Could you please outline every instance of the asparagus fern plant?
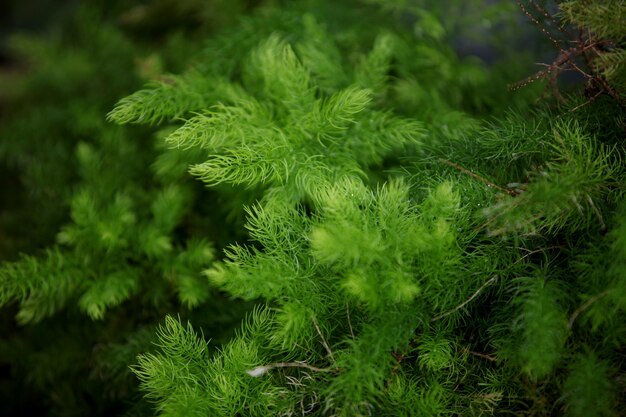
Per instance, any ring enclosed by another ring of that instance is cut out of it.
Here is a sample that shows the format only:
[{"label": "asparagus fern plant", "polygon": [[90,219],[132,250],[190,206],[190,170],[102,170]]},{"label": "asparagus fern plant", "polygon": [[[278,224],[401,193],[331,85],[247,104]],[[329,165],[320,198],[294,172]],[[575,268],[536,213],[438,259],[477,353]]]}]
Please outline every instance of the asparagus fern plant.
[{"label": "asparagus fern plant", "polygon": [[[29,324],[75,308],[93,319],[105,321],[129,303],[170,312],[156,331],[148,327],[109,349],[108,359],[132,350],[140,353],[132,369],[156,413],[163,416],[230,415],[427,416],[520,415],[617,416],[624,407],[626,346],[623,316],[626,304],[624,169],[623,34],[609,20],[626,12],[620,2],[592,2],[598,13],[588,14],[578,1],[558,2],[558,15],[550,14],[551,6],[532,1],[523,3],[520,11],[545,30],[583,29],[576,52],[556,59],[547,72],[511,79],[510,67],[489,67],[474,58],[459,58],[445,42],[454,25],[445,23],[439,9],[402,2],[352,1],[339,5],[315,1],[263,7],[208,41],[191,66],[178,74],[164,74],[119,102],[107,116],[114,123],[155,125],[156,149],[144,153],[145,139],[132,140],[134,128],[103,125],[97,148],[82,142],[76,149],[81,184],[70,199],[71,222],[59,231],[58,244],[45,255],[5,264],[1,270],[0,301],[20,303],[18,319]],[[558,76],[565,63],[586,74],[586,92],[560,88]],[[234,335],[216,327],[231,313],[252,304]],[[213,230],[221,223],[235,229],[241,220],[244,230],[222,234]],[[543,79],[557,83],[547,97],[540,85]],[[202,216],[212,218],[211,232],[202,234]],[[607,6],[616,12],[599,18]]]}]

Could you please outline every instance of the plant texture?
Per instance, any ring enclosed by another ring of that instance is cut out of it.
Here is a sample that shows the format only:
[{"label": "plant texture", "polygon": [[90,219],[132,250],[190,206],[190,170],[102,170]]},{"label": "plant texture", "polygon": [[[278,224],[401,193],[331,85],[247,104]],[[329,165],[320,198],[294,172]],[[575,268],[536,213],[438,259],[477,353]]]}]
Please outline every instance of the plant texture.
[{"label": "plant texture", "polygon": [[[624,199],[624,117],[623,30],[615,24],[626,11],[621,2],[521,2],[518,13],[543,40],[560,50],[556,60],[534,76],[525,55],[512,53],[506,42],[484,41],[502,54],[502,62],[489,63],[457,53],[452,45],[476,14],[499,26],[515,11],[509,5],[474,8],[459,2],[364,1],[332,2],[313,0],[236,6],[240,19],[222,19],[222,29],[209,34],[202,46],[180,52],[181,38],[140,62],[140,78],[152,80],[111,106],[106,118],[93,118],[93,138],[72,137],[69,173],[75,184],[67,196],[66,223],[57,222],[56,242],[45,250],[0,265],[0,303],[13,310],[26,332],[60,338],[40,352],[40,359],[65,358],[31,376],[42,391],[68,374],[72,361],[81,358],[84,372],[99,374],[84,391],[92,395],[99,382],[111,384],[109,395],[123,402],[126,415],[195,416],[454,416],[521,415],[616,416],[625,408],[626,311],[626,207]],[[37,352],[32,335],[18,333],[0,346],[13,359],[22,345]],[[56,409],[66,413],[86,408],[68,406],[73,386],[68,377]],[[569,68],[583,75],[580,83],[565,86],[558,76]],[[569,48],[555,33],[568,37],[578,34]],[[103,347],[91,356],[85,349],[96,342]],[[180,35],[197,42],[197,32]],[[108,412],[105,400],[96,413]],[[471,9],[467,16],[452,13]]]}]

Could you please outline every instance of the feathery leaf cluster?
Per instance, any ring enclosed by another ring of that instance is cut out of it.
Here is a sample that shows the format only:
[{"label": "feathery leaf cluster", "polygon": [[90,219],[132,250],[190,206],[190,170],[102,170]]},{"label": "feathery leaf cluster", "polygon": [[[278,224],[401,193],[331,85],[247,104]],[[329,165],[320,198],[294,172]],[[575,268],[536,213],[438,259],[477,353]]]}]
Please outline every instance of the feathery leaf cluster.
[{"label": "feathery leaf cluster", "polygon": [[[68,122],[71,139],[63,143],[62,161],[73,161],[60,184],[73,177],[73,187],[65,192],[67,221],[56,222],[56,241],[43,253],[0,264],[0,305],[17,310],[17,320],[30,332],[50,338],[66,325],[59,341],[19,361],[19,347],[39,345],[16,336],[0,346],[0,353],[22,365],[35,356],[43,363],[58,355],[60,361],[28,374],[42,391],[66,374],[77,380],[85,368],[120,386],[109,392],[136,404],[127,415],[197,416],[347,416],[618,415],[626,406],[623,397],[626,332],[626,229],[623,112],[623,30],[612,23],[626,12],[620,2],[568,1],[555,3],[565,23],[586,29],[600,51],[588,66],[606,94],[592,98],[572,89],[562,103],[540,95],[538,87],[509,93],[505,86],[524,76],[511,69],[525,57],[520,55],[503,64],[488,65],[475,58],[460,58],[451,46],[469,17],[455,14],[474,2],[348,0],[339,4],[323,0],[265,3],[210,37],[188,66],[172,50],[143,61],[138,71],[151,79],[143,88],[119,100],[107,116],[109,124],[97,117],[110,102],[76,103],[82,129]],[[93,63],[78,50],[65,68],[41,73],[63,86],[94,73]],[[529,1],[522,7],[545,17],[545,24],[557,30],[559,24],[539,2]],[[488,21],[499,22],[508,6],[480,8]],[[76,358],[91,364],[74,373],[67,370]],[[128,366],[138,357],[131,369],[146,400],[136,394]],[[134,43],[119,53],[131,67]],[[2,145],[1,156],[15,153]]]}]

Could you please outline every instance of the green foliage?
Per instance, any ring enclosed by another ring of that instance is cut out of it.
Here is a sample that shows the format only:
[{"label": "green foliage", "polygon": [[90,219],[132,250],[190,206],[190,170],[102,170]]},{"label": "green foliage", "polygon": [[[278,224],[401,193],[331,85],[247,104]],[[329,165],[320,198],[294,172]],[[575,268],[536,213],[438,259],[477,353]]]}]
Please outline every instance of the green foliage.
[{"label": "green foliage", "polygon": [[234,100],[238,98],[238,91],[228,91],[228,86],[224,85],[220,89],[220,80],[207,79],[196,72],[192,72],[185,76],[169,76],[161,81],[156,81],[149,84],[147,89],[139,91],[121,100],[113,111],[107,117],[119,123],[146,123],[151,124],[158,123],[166,119],[175,119],[191,112],[202,110],[218,99],[223,99],[230,96]]},{"label": "green foliage", "polygon": [[62,254],[57,250],[50,250],[43,259],[26,256],[20,262],[11,264],[3,264],[1,275],[2,283],[2,291],[0,301],[3,305],[14,299],[21,301],[21,307],[17,317],[20,322],[36,322],[56,312],[63,307],[68,298],[82,285],[82,276],[80,269],[75,260]]},{"label": "green foliage", "polygon": [[611,416],[616,415],[614,407],[615,405],[615,391],[610,376],[611,371],[608,364],[599,360],[591,353],[580,354],[572,363],[569,375],[564,384],[564,398],[566,415],[571,416]]},{"label": "green foliage", "polygon": [[[117,98],[140,85],[140,80],[168,61],[168,48],[138,41],[135,34],[121,28],[117,19],[122,8],[108,1],[105,14],[97,3],[87,8],[71,8],[71,12],[54,22],[43,36],[21,34],[10,37],[7,66],[0,68],[2,116],[0,120],[0,169],[2,173],[0,229],[0,299],[3,335],[0,357],[4,371],[0,379],[1,397],[17,399],[2,405],[0,414],[12,414],[26,410],[43,415],[117,415],[136,402],[135,412],[146,414],[150,409],[137,392],[137,383],[128,371],[137,354],[152,349],[152,329],[168,311],[188,316],[191,309],[203,306],[205,314],[216,314],[205,306],[210,298],[217,307],[222,302],[199,273],[216,259],[215,245],[222,245],[215,230],[196,209],[208,196],[171,165],[152,170],[151,165],[160,152],[162,160],[173,160],[154,147],[149,131],[125,131],[106,122],[104,116]],[[216,339],[222,342],[247,308],[233,302],[230,313],[219,315]],[[211,215],[221,225],[222,212]],[[185,67],[181,56],[174,68]],[[24,327],[13,325],[13,316]]]},{"label": "green foliage", "polygon": [[[127,182],[139,173],[130,169],[130,160],[140,160],[139,148],[125,145],[114,127],[108,136],[103,136],[100,152],[83,142],[78,145],[77,154],[82,182],[72,198],[70,206],[72,222],[63,227],[58,236],[59,248],[49,260],[38,265],[36,260],[28,258],[14,265],[10,265],[2,276],[5,282],[3,304],[14,298],[21,300],[24,306],[29,306],[30,313],[20,312],[21,322],[37,321],[56,312],[74,297],[79,297],[78,306],[95,319],[102,319],[107,309],[116,306],[137,294],[146,275],[158,274],[175,289],[179,296],[179,301],[192,307],[207,299],[210,289],[196,274],[210,263],[215,258],[211,246],[206,240],[190,239],[186,245],[175,243],[173,233],[189,211],[192,195],[188,185],[174,183],[141,190]],[[58,284],[51,285],[50,280],[42,277],[47,275],[63,277]],[[153,286],[150,290],[156,300],[161,288]],[[36,313],[33,308],[41,309]]]},{"label": "green foliage", "polygon": [[622,41],[626,36],[626,30],[622,24],[626,18],[626,8],[622,2],[614,0],[602,1],[595,0],[590,2],[584,3],[576,1],[566,1],[559,4],[560,11],[565,19],[582,27],[588,28],[594,32],[601,38],[613,39],[616,41]]},{"label": "green foliage", "polygon": [[[380,163],[389,151],[415,141],[421,134],[420,124],[374,110],[370,106],[373,92],[382,90],[389,57],[389,38],[380,38],[371,54],[364,58],[368,72],[357,71],[354,84],[325,97],[318,98],[308,70],[296,56],[292,48],[277,36],[273,35],[251,52],[244,75],[244,87],[257,94],[253,96],[245,94],[237,84],[227,85],[220,83],[225,91],[241,91],[234,105],[218,104],[210,110],[191,118],[165,140],[178,148],[199,147],[216,151],[209,160],[192,166],[190,172],[211,185],[222,183],[254,185],[271,184],[285,188],[292,194],[304,194],[314,199],[316,190],[344,175],[358,175],[362,173],[361,165]],[[137,119],[128,104],[144,97],[132,96],[120,102],[109,117],[119,122]],[[147,122],[170,115],[170,110],[160,103],[169,101],[172,96],[165,90],[152,90],[153,94],[162,95],[158,108]],[[378,134],[377,140],[367,144],[362,143],[360,136]],[[188,99],[186,108],[177,110],[182,113],[192,112],[196,103]],[[175,90],[172,100],[176,100],[179,93]]]},{"label": "green foliage", "polygon": [[[445,51],[434,47],[442,32],[408,45],[406,39],[389,28],[374,40],[372,50],[354,59],[342,59],[341,49],[347,48],[307,14],[294,44],[273,33],[241,59],[242,75],[214,82],[223,96],[207,110],[202,110],[167,137],[166,142],[181,150],[203,149],[210,159],[190,166],[190,172],[212,186],[224,183],[252,187],[260,200],[247,209],[247,226],[254,245],[231,244],[224,260],[205,272],[212,284],[236,297],[267,302],[267,327],[251,337],[265,341],[251,363],[246,353],[219,353],[211,358],[248,364],[249,381],[229,373],[221,384],[239,392],[238,401],[214,413],[289,414],[298,406],[304,414],[361,415],[418,410],[425,415],[446,415],[457,407],[478,415],[504,410],[538,409],[547,395],[559,395],[552,388],[539,395],[535,384],[547,384],[554,378],[563,378],[564,357],[572,355],[582,334],[571,332],[580,307],[572,306],[573,290],[560,277],[571,273],[570,266],[551,260],[549,240],[574,239],[575,234],[596,234],[607,228],[606,219],[620,193],[621,149],[601,143],[584,120],[567,114],[556,119],[549,109],[539,109],[529,117],[512,110],[506,118],[483,125],[458,110],[476,110],[449,86],[446,95],[437,80],[461,80]],[[146,387],[163,404],[184,399],[206,410],[216,410],[210,383],[194,393],[182,395]],[[395,172],[406,179],[392,178],[376,170],[401,149],[412,163]],[[141,368],[156,374],[173,365],[156,366],[177,356],[164,351]],[[280,391],[264,411],[253,408],[259,401],[249,394],[262,380],[265,399]],[[109,116],[120,122],[135,121],[124,99]],[[481,85],[483,69],[469,65],[469,86]],[[459,335],[465,314],[476,318],[471,335]],[[176,114],[193,114],[195,100],[188,99],[187,107],[179,106]],[[166,102],[182,92],[154,90]],[[493,306],[472,307],[486,292]],[[497,348],[496,357],[474,351],[490,346]],[[492,370],[482,370],[480,359],[497,362]],[[167,119],[173,114],[163,107],[151,113]],[[418,51],[423,60],[409,64],[410,50]],[[517,243],[506,253],[501,246],[509,239]],[[387,106],[405,115],[402,119],[383,109]],[[414,399],[399,406],[398,394]],[[243,335],[233,341],[255,346]],[[530,255],[544,253],[546,264]],[[421,20],[436,19],[417,10]],[[604,354],[610,354],[609,346],[597,345]],[[207,364],[201,375],[214,373]],[[530,376],[529,386],[519,374]],[[490,234],[507,240],[489,240]]]},{"label": "green foliage", "polygon": [[[624,264],[624,255],[626,247],[624,240],[625,226],[623,205],[617,210],[613,220],[611,218],[612,229],[610,233],[597,241],[591,243],[582,251],[577,253],[573,263],[579,278],[579,282],[583,291],[580,295],[581,307],[573,318],[588,322],[594,332],[603,331],[612,333],[615,326],[619,326],[616,321],[626,306],[626,268]],[[618,342],[607,335],[607,343],[618,343]]]},{"label": "green foliage", "polygon": [[[3,110],[0,116],[0,159],[7,184],[16,183],[13,190],[3,184],[2,200],[16,201],[19,206],[32,208],[13,210],[3,216],[2,227],[8,233],[0,239],[8,254],[15,259],[21,250],[31,250],[51,244],[59,227],[66,219],[67,200],[76,181],[77,166],[74,151],[78,142],[99,136],[103,127],[102,114],[118,96],[132,88],[137,78],[133,73],[133,53],[141,53],[141,47],[134,48],[118,29],[108,24],[98,25],[100,18],[96,12],[83,9],[60,30],[51,31],[46,38],[23,34],[15,34],[2,44],[16,63],[0,73],[0,100]],[[4,243],[11,236],[23,236],[24,243],[14,240]],[[120,67],[129,69],[124,76],[119,76]]]},{"label": "green foliage", "polygon": [[[206,343],[202,341],[189,325],[185,328],[179,321],[167,316],[164,327],[159,330],[160,347],[164,355],[141,355],[135,370],[144,387],[158,402],[158,409],[162,415],[206,415],[207,412],[213,415],[225,416],[243,412],[264,415],[273,408],[281,393],[277,391],[273,392],[266,382],[260,379],[251,379],[245,371],[258,362],[259,353],[263,350],[263,346],[255,336],[267,329],[269,318],[266,311],[257,310],[252,315],[239,337],[225,346],[218,357],[211,359],[208,354]],[[180,366],[181,362],[186,364],[182,373]]]},{"label": "green foliage", "polygon": [[522,330],[521,342],[519,349],[519,356],[523,363],[522,368],[525,372],[534,378],[544,378],[555,368],[563,353],[566,338],[568,334],[566,316],[559,304],[559,297],[563,295],[557,284],[542,277],[531,277],[522,289],[524,293],[516,297],[515,301],[520,304],[521,310],[519,322],[514,325]]},{"label": "green foliage", "polygon": [[[41,202],[45,194],[56,198],[43,243],[29,237],[21,247],[7,234],[0,272],[0,306],[23,327],[3,323],[9,337],[0,343],[0,358],[22,376],[10,394],[30,385],[56,414],[199,416],[536,415],[613,416],[626,406],[623,399],[626,291],[626,236],[622,69],[623,31],[610,23],[622,14],[621,5],[591,1],[592,16],[579,0],[558,3],[564,21],[612,44],[593,57],[588,85],[607,94],[590,100],[572,88],[559,103],[533,88],[512,94],[506,87],[524,77],[524,55],[503,54],[503,62],[488,64],[475,57],[460,58],[452,46],[460,34],[513,19],[508,4],[470,8],[478,2],[328,1],[267,2],[254,9],[244,2],[213,2],[204,11],[203,2],[162,0],[119,14],[119,25],[90,26],[96,17],[83,11],[76,29],[85,43],[68,49],[66,33],[47,41],[24,38],[15,42],[34,68],[2,96],[18,104],[2,122],[2,131],[21,137],[49,130],[51,143],[10,140],[0,145],[1,169],[25,173],[8,184],[19,189],[21,202]],[[23,215],[14,205],[2,220],[34,217],[47,206],[29,206]],[[154,44],[140,39],[157,26],[165,31]],[[527,2],[532,10],[543,13],[543,3]],[[97,85],[105,92],[78,95]],[[67,99],[69,106],[58,109],[58,99]],[[482,24],[467,26],[479,13]]]},{"label": "green foliage", "polygon": [[542,167],[529,175],[529,182],[515,198],[507,199],[485,211],[485,215],[491,218],[490,233],[496,235],[515,230],[525,233],[532,233],[543,230],[549,233],[564,227],[576,230],[589,224],[593,217],[601,226],[603,222],[602,216],[597,207],[598,203],[609,192],[618,170],[619,160],[612,156],[612,152],[602,144],[596,145],[576,123],[570,125],[562,123],[555,126],[551,136],[545,139],[553,155]]}]

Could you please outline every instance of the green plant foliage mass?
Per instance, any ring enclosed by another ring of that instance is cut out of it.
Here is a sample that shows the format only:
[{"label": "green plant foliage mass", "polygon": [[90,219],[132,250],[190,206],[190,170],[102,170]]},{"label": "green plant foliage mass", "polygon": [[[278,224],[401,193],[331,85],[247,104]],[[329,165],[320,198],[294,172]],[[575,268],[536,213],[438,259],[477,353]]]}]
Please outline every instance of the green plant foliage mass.
[{"label": "green plant foliage mass", "polygon": [[[10,375],[0,380],[0,392],[15,399],[5,407],[11,413],[27,404],[41,415],[210,416],[620,416],[626,408],[626,170],[626,31],[626,5],[618,1],[506,2],[327,0],[212,2],[159,0],[151,4],[117,4],[100,12],[81,7],[48,38],[14,36],[11,46],[29,64],[16,74],[0,71],[0,85],[10,86],[0,98],[12,108],[0,120],[0,169],[6,173],[2,196],[10,196],[0,220],[0,300],[5,337],[0,343],[0,363]],[[533,75],[532,52],[557,57]],[[461,39],[490,50],[498,59],[479,59]],[[567,68],[583,78],[570,82],[562,75]],[[536,49],[516,50],[530,39]]]}]

